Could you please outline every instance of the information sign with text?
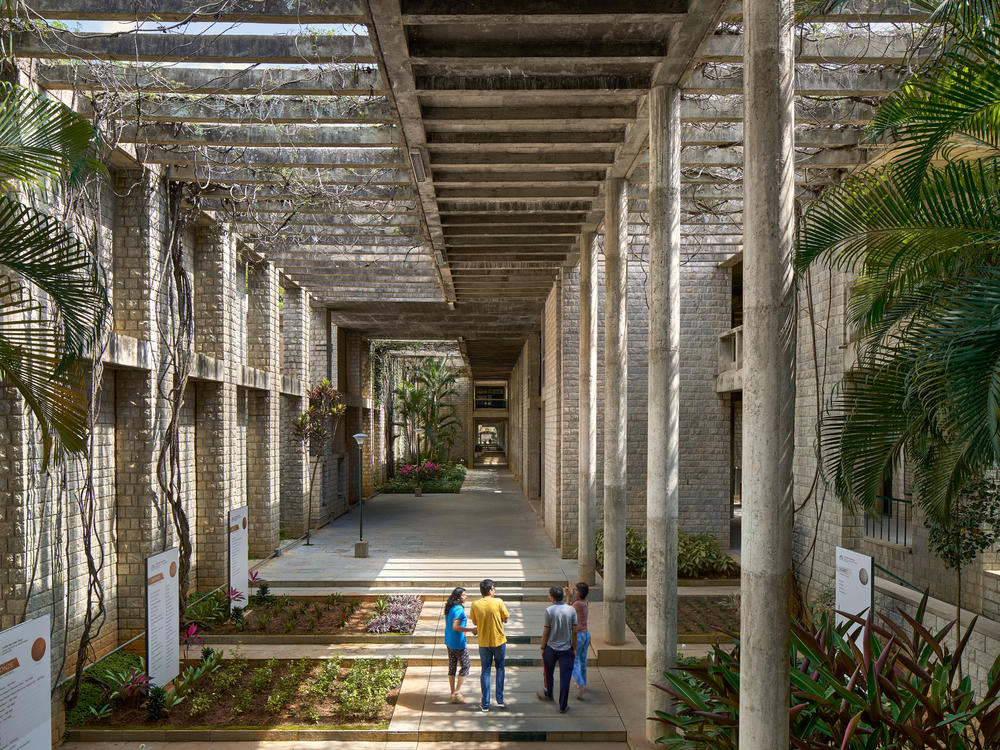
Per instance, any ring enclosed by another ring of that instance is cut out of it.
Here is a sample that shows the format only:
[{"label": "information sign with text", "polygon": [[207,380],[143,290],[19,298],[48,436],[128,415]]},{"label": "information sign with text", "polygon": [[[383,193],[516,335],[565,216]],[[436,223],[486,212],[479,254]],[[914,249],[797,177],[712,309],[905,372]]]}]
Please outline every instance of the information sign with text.
[{"label": "information sign with text", "polygon": [[51,679],[50,648],[51,619],[49,614],[24,622],[0,633],[0,747],[4,750],[49,750],[52,746],[50,683]]},{"label": "information sign with text", "polygon": [[230,611],[234,607],[246,607],[249,590],[248,537],[248,506],[229,511],[228,541],[229,557],[229,587],[242,595],[242,598],[234,597],[230,598]]},{"label": "information sign with text", "polygon": [[146,558],[146,592],[147,622],[146,635],[147,669],[151,685],[164,687],[179,674],[179,594],[178,577],[179,553],[176,547]]}]

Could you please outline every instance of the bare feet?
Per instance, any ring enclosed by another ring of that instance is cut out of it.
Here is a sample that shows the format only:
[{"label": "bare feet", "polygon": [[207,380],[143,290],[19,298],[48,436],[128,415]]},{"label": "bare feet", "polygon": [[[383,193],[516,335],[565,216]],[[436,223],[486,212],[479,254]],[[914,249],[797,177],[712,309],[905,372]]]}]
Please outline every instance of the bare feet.
[{"label": "bare feet", "polygon": [[586,699],[586,687],[579,687],[577,693],[576,697],[578,700],[585,701]]},{"label": "bare feet", "polygon": [[451,696],[451,702],[459,704],[465,703],[465,699],[461,695],[457,693],[453,693]]}]

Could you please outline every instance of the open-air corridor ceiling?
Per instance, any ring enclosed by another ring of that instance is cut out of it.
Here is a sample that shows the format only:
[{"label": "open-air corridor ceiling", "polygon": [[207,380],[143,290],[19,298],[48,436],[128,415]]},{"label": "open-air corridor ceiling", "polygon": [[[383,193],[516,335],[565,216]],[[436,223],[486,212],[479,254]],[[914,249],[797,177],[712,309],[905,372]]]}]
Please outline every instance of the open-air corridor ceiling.
[{"label": "open-air corridor ceiling", "polygon": [[[583,233],[600,230],[606,178],[628,177],[634,232],[645,235],[648,123],[646,93],[653,84],[683,84],[684,259],[690,263],[720,263],[742,250],[742,76],[741,5],[731,0],[224,0],[202,4],[183,0],[28,0],[21,17],[64,22],[70,30],[22,31],[13,38],[17,57],[33,60],[40,85],[73,97],[78,108],[96,118],[110,139],[148,164],[164,165],[171,181],[188,184],[191,200],[237,227],[246,240],[331,309],[337,322],[376,337],[519,341],[538,328],[541,306],[561,268],[575,263]],[[857,142],[878,98],[894,88],[915,48],[920,15],[904,3],[858,1],[845,10],[809,19],[829,25],[801,28],[797,61],[797,182],[803,198],[868,160],[870,148]],[[482,361],[492,372],[516,361],[515,346],[505,346]]]}]

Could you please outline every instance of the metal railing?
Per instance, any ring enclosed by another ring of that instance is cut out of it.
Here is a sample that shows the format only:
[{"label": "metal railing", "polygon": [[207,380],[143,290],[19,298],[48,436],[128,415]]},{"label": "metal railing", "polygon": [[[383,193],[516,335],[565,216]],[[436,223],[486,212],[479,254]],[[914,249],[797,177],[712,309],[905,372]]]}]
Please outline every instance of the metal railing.
[{"label": "metal railing", "polygon": [[739,326],[719,335],[718,340],[718,374],[734,370],[742,369],[743,351],[743,327]]},{"label": "metal railing", "polygon": [[865,512],[865,537],[907,546],[912,545],[912,502],[908,500],[886,496],[878,496],[877,501],[877,513]]}]

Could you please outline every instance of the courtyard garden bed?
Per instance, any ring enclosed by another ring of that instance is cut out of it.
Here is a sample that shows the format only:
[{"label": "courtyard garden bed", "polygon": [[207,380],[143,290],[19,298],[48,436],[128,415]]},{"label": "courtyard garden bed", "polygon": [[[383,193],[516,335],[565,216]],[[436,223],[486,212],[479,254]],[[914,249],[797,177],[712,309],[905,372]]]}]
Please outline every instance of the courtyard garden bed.
[{"label": "courtyard garden bed", "polygon": [[[678,543],[677,572],[679,581],[697,581],[701,586],[703,581],[717,581],[725,585],[739,580],[740,568],[735,559],[720,549],[717,540],[709,535],[690,535],[679,531]],[[642,585],[646,578],[647,564],[647,540],[633,529],[627,527],[625,544],[626,562],[626,575],[632,585]],[[600,528],[596,534],[596,560],[599,571],[603,574],[604,546],[604,531]]]},{"label": "courtyard garden bed", "polygon": [[219,591],[188,609],[188,622],[182,633],[182,639],[189,645],[195,645],[201,636],[236,635],[245,638],[254,636],[391,634],[411,634],[415,628],[423,603],[420,596],[347,597],[335,593],[320,599],[293,598],[286,596],[271,596],[266,589],[266,584],[261,584],[246,609],[235,608],[230,615],[226,594]]},{"label": "courtyard garden bed", "polygon": [[410,465],[402,466],[396,476],[390,478],[379,488],[379,492],[386,494],[414,494],[417,488],[417,478],[419,474],[421,491],[428,494],[447,493],[457,493],[461,490],[467,471],[466,467],[459,463],[449,464],[445,463],[438,465],[426,462],[418,468]]},{"label": "courtyard garden bed", "polygon": [[249,661],[237,651],[224,660],[213,649],[205,649],[201,661],[182,663],[182,673],[168,690],[149,688],[140,666],[124,672],[86,678],[95,689],[88,692],[87,705],[80,705],[66,717],[68,725],[92,729],[187,729],[198,728],[273,729],[311,727],[322,728],[386,728],[406,669],[398,657],[382,660],[356,659],[349,667],[343,666],[339,657],[327,660],[316,659]]},{"label": "courtyard garden bed", "polygon": [[[717,642],[728,634],[738,634],[740,626],[739,596],[686,596],[678,598],[678,638],[690,642]],[[626,600],[626,622],[629,628],[641,643],[646,644],[646,617],[647,605],[645,596],[629,596]]]}]

